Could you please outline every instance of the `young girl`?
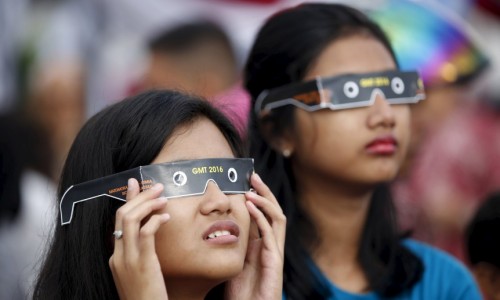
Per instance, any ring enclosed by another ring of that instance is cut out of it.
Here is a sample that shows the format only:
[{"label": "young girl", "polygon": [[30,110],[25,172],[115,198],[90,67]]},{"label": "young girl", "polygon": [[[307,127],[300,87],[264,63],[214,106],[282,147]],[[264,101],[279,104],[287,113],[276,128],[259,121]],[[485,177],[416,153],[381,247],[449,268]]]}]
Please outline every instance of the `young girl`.
[{"label": "young girl", "polygon": [[[34,299],[201,299],[208,297],[234,299],[281,299],[285,218],[274,196],[256,174],[251,175],[251,160],[245,160],[250,179],[233,166],[243,154],[238,135],[228,121],[205,101],[172,91],[152,91],[124,100],[102,111],[89,120],[76,138],[66,161],[59,190],[60,208],[60,221],[34,292]],[[225,178],[225,166],[212,167],[218,174],[211,174],[194,165],[215,162],[228,163],[231,170]],[[127,181],[127,175],[137,171],[142,175],[151,172],[153,180],[139,181],[133,176]],[[252,187],[256,191],[233,190],[224,188],[233,183]],[[177,171],[173,177],[164,175],[182,165],[185,172]],[[119,191],[126,202],[121,201],[114,191]]]},{"label": "young girl", "polygon": [[398,299],[480,299],[477,287],[464,267],[445,254],[410,239],[403,239],[395,226],[394,209],[386,184],[396,176],[406,152],[409,138],[410,104],[423,99],[422,85],[416,72],[400,72],[389,42],[380,29],[362,13],[347,6],[330,4],[304,4],[273,15],[262,27],[251,50],[245,71],[245,84],[253,99],[254,109],[251,115],[250,133],[250,152],[256,163],[256,168],[282,205],[288,220],[284,272],[284,293],[288,299],[377,299],[391,297]]}]

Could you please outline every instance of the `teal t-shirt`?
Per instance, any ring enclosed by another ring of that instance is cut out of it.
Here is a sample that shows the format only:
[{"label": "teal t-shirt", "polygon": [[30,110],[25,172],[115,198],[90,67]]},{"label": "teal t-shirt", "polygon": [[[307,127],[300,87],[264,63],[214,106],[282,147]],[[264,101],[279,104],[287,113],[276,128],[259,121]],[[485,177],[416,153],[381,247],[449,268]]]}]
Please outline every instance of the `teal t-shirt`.
[{"label": "teal t-shirt", "polygon": [[[482,299],[479,289],[472,276],[465,266],[455,259],[442,251],[411,239],[407,239],[402,243],[423,261],[424,269],[422,278],[409,289],[397,296],[389,299],[404,300],[426,299],[463,300],[478,300]],[[384,298],[373,292],[361,294],[355,294],[342,290],[337,287],[323,275],[317,266],[312,263],[311,268],[316,275],[332,292],[332,296],[327,300],[376,300]],[[286,295],[282,298],[286,299]]]}]

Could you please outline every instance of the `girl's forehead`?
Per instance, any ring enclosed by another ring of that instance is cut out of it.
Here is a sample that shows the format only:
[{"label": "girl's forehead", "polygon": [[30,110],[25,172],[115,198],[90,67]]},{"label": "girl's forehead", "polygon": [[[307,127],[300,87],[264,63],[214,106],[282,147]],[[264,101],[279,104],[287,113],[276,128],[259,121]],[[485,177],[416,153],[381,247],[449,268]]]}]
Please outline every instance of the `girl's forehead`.
[{"label": "girl's forehead", "polygon": [[184,160],[212,158],[233,158],[234,156],[231,146],[219,128],[212,122],[206,118],[201,118],[192,123],[181,126],[176,129],[152,163],[160,163]]},{"label": "girl's forehead", "polygon": [[378,40],[370,36],[365,36],[355,35],[334,41],[327,45],[319,55],[306,74],[304,81],[311,80],[318,76],[332,76],[350,73],[360,73],[375,72],[390,69],[395,69],[396,65],[392,56],[388,49]]}]

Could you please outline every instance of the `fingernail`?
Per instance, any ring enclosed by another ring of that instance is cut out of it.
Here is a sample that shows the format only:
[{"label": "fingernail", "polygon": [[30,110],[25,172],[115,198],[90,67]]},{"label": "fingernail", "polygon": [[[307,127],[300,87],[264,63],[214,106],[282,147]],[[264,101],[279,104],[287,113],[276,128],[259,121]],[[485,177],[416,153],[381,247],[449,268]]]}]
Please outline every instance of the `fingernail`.
[{"label": "fingernail", "polygon": [[152,189],[155,190],[160,190],[164,187],[163,186],[161,183],[157,183],[153,185]]},{"label": "fingernail", "polygon": [[161,220],[165,222],[166,221],[167,221],[171,218],[169,214],[167,213],[161,215]]},{"label": "fingernail", "polygon": [[133,178],[129,178],[128,181],[128,189],[132,189],[135,187],[133,186],[134,182]]},{"label": "fingernail", "polygon": [[253,197],[257,195],[254,191],[251,190],[251,191],[246,192],[247,196],[252,197]]},{"label": "fingernail", "polygon": [[165,203],[169,200],[168,199],[167,197],[161,197],[157,198],[158,203],[159,202]]}]

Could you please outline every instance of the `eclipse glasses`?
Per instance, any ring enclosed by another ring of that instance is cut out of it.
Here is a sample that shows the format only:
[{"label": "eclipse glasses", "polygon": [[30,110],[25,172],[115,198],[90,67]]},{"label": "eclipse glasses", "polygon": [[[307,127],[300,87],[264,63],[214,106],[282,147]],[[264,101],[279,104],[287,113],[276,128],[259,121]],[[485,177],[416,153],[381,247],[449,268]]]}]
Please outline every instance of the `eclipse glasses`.
[{"label": "eclipse glasses", "polygon": [[288,105],[292,105],[310,112],[322,109],[338,110],[369,106],[373,104],[378,92],[391,104],[409,104],[416,103],[425,98],[423,82],[419,75],[416,71],[385,71],[380,72],[361,74],[349,74],[325,78],[319,77],[310,81],[290,84],[262,92],[257,99],[255,106],[256,113],[261,116],[268,114],[274,109]]},{"label": "eclipse glasses", "polygon": [[108,176],[74,185],[68,188],[64,193],[60,202],[61,225],[69,224],[72,220],[74,208],[76,204],[104,196],[116,199],[125,202],[129,178],[134,178],[138,180],[141,190],[146,190],[150,188],[156,183],[162,183],[165,187],[161,195],[168,198],[174,198],[192,196],[204,194],[210,181],[216,183],[221,191],[226,194],[243,194],[250,190],[250,177],[254,170],[252,158],[218,158],[216,159],[209,159],[189,160],[142,166]]}]

